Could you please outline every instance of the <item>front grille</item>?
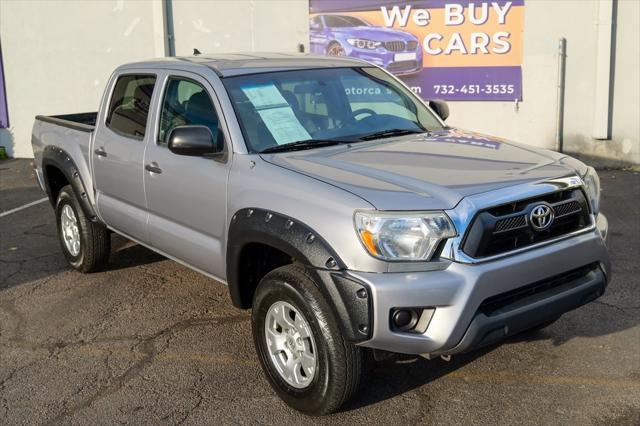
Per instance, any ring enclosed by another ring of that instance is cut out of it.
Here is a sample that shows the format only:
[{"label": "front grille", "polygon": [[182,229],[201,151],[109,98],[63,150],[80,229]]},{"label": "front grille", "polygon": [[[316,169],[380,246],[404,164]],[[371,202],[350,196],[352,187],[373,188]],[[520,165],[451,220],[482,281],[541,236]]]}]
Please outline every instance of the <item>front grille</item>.
[{"label": "front grille", "polygon": [[[596,262],[576,269],[513,290],[490,297],[483,301],[479,307],[478,311],[488,316],[490,316],[514,309],[527,298],[538,299],[543,298],[554,292],[567,290],[574,286],[576,281],[593,271],[599,266]],[[566,286],[566,289],[562,289],[561,286]]]},{"label": "front grille", "polygon": [[519,216],[515,216],[505,219],[498,220],[496,223],[494,233],[499,233],[506,232],[521,228],[528,226],[526,216],[521,215]]},{"label": "front grille", "polygon": [[582,208],[580,204],[576,201],[571,201],[555,206],[555,217],[557,218],[577,213],[581,212]]},{"label": "front grille", "polygon": [[417,46],[418,46],[418,42],[416,41],[410,41],[406,43],[406,48],[408,51],[412,51],[416,50]]},{"label": "front grille", "polygon": [[414,69],[418,66],[416,61],[397,61],[399,62],[393,62],[391,63],[387,66],[387,70],[391,72],[398,72],[409,71]]},{"label": "front grille", "polygon": [[405,50],[405,42],[403,41],[387,41],[389,42],[384,42],[384,47],[388,50],[394,52],[400,52],[404,50]]},{"label": "front grille", "polygon": [[[578,188],[574,188],[498,206],[479,212],[474,218],[465,236],[461,248],[466,254],[474,258],[480,258],[504,253],[548,240],[589,227],[591,223],[589,212],[588,202],[583,192]],[[534,230],[529,219],[532,209],[542,203],[552,208],[554,215],[554,221],[548,229],[541,231]]]}]

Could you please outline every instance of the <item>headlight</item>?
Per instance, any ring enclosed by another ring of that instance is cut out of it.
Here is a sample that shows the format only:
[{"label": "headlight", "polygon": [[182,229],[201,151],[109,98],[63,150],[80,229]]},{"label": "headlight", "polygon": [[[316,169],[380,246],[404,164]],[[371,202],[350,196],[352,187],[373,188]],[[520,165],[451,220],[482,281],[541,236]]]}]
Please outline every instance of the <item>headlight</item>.
[{"label": "headlight", "polygon": [[426,261],[430,260],[442,240],[456,235],[455,229],[447,215],[443,212],[408,213],[404,212],[364,212],[360,211],[355,213],[355,227],[361,241],[366,250],[374,257],[389,261]]},{"label": "headlight", "polygon": [[365,39],[351,38],[347,40],[351,45],[361,49],[368,49],[372,50],[380,46],[381,42],[374,41]]},{"label": "headlight", "polygon": [[593,167],[589,167],[586,173],[582,178],[584,182],[584,186],[590,201],[592,208],[593,213],[597,215],[599,211],[600,193],[600,182],[599,177],[597,173]]}]

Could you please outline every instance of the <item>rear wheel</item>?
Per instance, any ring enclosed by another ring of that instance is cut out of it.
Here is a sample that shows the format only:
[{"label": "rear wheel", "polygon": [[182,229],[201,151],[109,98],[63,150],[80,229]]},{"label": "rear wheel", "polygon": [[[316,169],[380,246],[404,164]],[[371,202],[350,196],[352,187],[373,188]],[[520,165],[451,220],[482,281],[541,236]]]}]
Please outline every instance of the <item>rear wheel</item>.
[{"label": "rear wheel", "polygon": [[59,193],[55,209],[57,222],[58,235],[63,252],[69,264],[76,269],[82,272],[93,272],[101,270],[107,265],[110,253],[110,234],[104,225],[92,222],[86,217],[71,186],[66,185]]},{"label": "rear wheel", "polygon": [[293,408],[311,415],[321,415],[334,412],[353,395],[359,384],[362,365],[362,354],[360,348],[345,341],[337,321],[329,305],[303,266],[294,264],[279,268],[269,273],[261,280],[254,297],[252,317],[252,327],[255,346],[263,369],[270,383],[278,395]]}]

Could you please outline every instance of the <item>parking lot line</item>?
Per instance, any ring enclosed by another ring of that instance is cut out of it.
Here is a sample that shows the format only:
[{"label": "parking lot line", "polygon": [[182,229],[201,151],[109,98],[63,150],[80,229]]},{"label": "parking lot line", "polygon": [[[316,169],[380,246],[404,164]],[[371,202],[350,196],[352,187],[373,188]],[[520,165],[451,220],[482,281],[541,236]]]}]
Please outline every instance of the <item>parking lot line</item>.
[{"label": "parking lot line", "polygon": [[[555,375],[543,375],[522,373],[494,372],[453,371],[446,374],[442,379],[452,379],[472,382],[493,383],[517,385],[538,385],[581,386],[616,389],[640,389],[640,380],[618,377],[561,376]],[[207,365],[232,365],[259,366],[257,360],[246,359],[225,355],[204,354],[191,352],[175,352],[169,351],[158,354],[154,359],[159,362],[195,362]],[[113,356],[128,359],[140,359],[144,354],[123,350],[108,350],[86,346],[72,349],[75,354],[94,357]]]},{"label": "parking lot line", "polygon": [[45,198],[40,199],[26,204],[10,210],[5,211],[0,213],[0,217],[3,217],[22,210],[36,205],[46,201],[49,199],[45,197]]}]

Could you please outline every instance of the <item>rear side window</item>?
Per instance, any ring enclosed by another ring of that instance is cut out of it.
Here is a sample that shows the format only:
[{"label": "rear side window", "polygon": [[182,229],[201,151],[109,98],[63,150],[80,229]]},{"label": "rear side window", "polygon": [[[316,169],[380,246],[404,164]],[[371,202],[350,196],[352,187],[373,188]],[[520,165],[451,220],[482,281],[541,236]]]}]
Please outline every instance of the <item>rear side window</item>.
[{"label": "rear side window", "polygon": [[106,123],[108,127],[124,136],[132,137],[138,139],[142,139],[145,135],[147,120],[151,103],[151,99],[155,85],[156,77],[148,75],[124,75],[119,77],[115,85],[108,112]]}]

